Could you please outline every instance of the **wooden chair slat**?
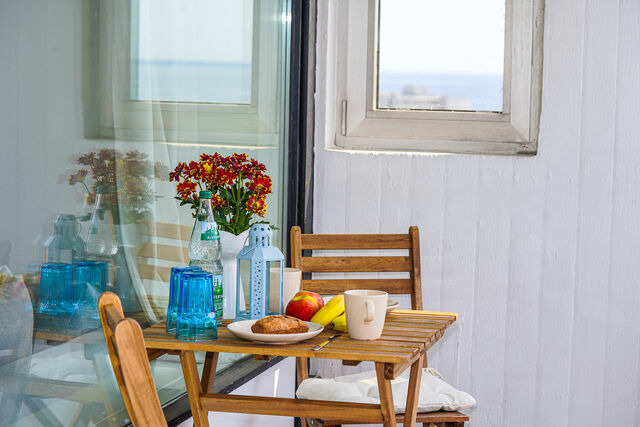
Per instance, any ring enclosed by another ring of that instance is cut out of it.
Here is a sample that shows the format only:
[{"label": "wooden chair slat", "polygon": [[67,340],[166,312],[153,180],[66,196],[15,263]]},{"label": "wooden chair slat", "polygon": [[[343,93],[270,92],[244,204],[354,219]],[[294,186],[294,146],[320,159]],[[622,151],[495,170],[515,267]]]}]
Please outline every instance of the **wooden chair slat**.
[{"label": "wooden chair slat", "polygon": [[111,304],[105,307],[106,319],[108,323],[111,330],[115,330],[116,325],[125,317],[116,307],[116,306]]},{"label": "wooden chair slat", "polygon": [[314,292],[323,295],[333,295],[340,294],[347,290],[354,289],[365,289],[385,291],[390,294],[411,294],[413,287],[413,282],[409,279],[303,279],[301,283],[302,289]]},{"label": "wooden chair slat", "polygon": [[147,234],[153,236],[170,239],[181,240],[186,241],[190,239],[192,229],[188,226],[175,224],[159,222],[155,222],[150,225],[148,229]]},{"label": "wooden chair slat", "polygon": [[[156,426],[166,425],[149,366],[149,355],[155,358],[166,352],[166,349],[146,350],[143,335],[137,322],[131,319],[125,319],[120,300],[114,293],[105,292],[98,298],[98,309],[106,345],[116,380],[128,413],[134,426]],[[157,411],[159,407],[159,414],[144,414],[148,410]],[[158,404],[153,403],[154,396]],[[143,394],[138,396],[138,392]]]},{"label": "wooden chair slat", "polygon": [[368,423],[374,423],[382,421],[382,415],[380,411],[380,405],[372,404],[354,403],[314,400],[303,400],[284,398],[273,398],[258,396],[204,394],[201,399],[204,408],[212,411],[269,415],[291,414],[293,411],[301,417],[312,417],[335,416],[337,412],[342,416],[351,420],[361,420]]},{"label": "wooden chair slat", "polygon": [[166,425],[166,422],[152,376],[140,326],[134,319],[122,319],[115,328],[115,338],[117,345],[117,351],[126,388],[128,390],[137,426],[157,426]]},{"label": "wooden chair slat", "polygon": [[[463,423],[469,420],[469,416],[455,411],[436,411],[438,412],[418,413],[417,416],[416,423],[432,424],[445,423]],[[325,426],[334,426],[356,424],[361,424],[361,422],[355,422],[349,419],[332,418],[332,419],[321,420]],[[396,414],[396,424],[404,424],[404,414]]]},{"label": "wooden chair slat", "polygon": [[189,260],[188,249],[183,247],[164,245],[165,244],[147,243],[140,249],[138,256],[149,258],[154,258],[169,261],[183,263]]},{"label": "wooden chair slat", "polygon": [[302,257],[302,272],[406,272],[412,269],[411,258],[402,256],[390,256],[386,257]]},{"label": "wooden chair slat", "polygon": [[301,250],[341,250],[378,249],[409,249],[411,246],[409,235],[405,234],[379,234],[375,235],[367,234],[351,234],[347,236],[338,234],[303,234],[301,237]]},{"label": "wooden chair slat", "polygon": [[[114,324],[114,317],[124,317],[122,306],[120,300],[115,293],[108,292],[101,294],[98,300],[98,309],[106,345],[116,380],[128,413],[134,423],[134,417],[130,399],[124,383],[119,360],[116,351],[114,343],[114,327],[110,326]],[[114,314],[111,308],[116,309],[117,315]]]},{"label": "wooden chair slat", "polygon": [[170,281],[171,269],[168,267],[148,265],[149,264],[138,264],[138,272],[141,279],[144,279],[160,281],[168,283]]}]

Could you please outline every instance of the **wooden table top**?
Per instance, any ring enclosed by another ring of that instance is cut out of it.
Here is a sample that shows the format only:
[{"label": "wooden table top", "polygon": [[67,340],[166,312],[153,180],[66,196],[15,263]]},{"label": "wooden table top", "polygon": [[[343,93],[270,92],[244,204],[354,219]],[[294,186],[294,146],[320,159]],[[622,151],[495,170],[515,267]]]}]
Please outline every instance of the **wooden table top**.
[{"label": "wooden table top", "polygon": [[387,314],[382,337],[374,341],[353,340],[345,333],[318,351],[311,351],[312,347],[326,340],[331,335],[338,333],[328,327],[316,337],[295,344],[279,345],[270,345],[251,342],[234,336],[227,328],[227,320],[218,330],[218,339],[213,341],[195,342],[178,341],[173,335],[166,334],[164,321],[143,330],[146,349],[179,350],[237,353],[271,356],[288,356],[312,358],[338,359],[352,361],[370,361],[405,365],[412,362],[435,343],[443,334],[447,327],[457,320],[457,314],[453,313],[407,310],[395,310]]}]

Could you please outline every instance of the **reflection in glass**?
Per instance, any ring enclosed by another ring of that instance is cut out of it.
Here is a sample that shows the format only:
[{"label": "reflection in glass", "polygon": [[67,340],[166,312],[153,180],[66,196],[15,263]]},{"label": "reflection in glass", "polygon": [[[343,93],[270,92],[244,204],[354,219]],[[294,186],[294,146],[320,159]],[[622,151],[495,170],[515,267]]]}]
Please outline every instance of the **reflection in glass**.
[{"label": "reflection in glass", "polygon": [[105,201],[104,188],[99,188],[97,192],[95,206],[90,218],[88,226],[89,227],[86,247],[89,254],[98,257],[115,255],[118,249],[115,233],[113,218],[111,211],[106,208]]},{"label": "reflection in glass", "polygon": [[[127,425],[128,417],[109,362],[93,301],[105,289],[119,294],[126,315],[144,326],[164,321],[168,304],[170,267],[190,263],[186,250],[194,218],[179,206],[173,185],[167,181],[169,168],[207,152],[244,152],[266,164],[274,179],[274,193],[268,196],[268,220],[283,230],[283,201],[287,134],[288,24],[279,19],[290,12],[289,1],[137,1],[69,0],[58,8],[43,0],[8,0],[0,2],[0,50],[5,53],[0,81],[0,133],[4,138],[0,150],[1,194],[5,202],[0,229],[0,425]],[[194,115],[203,105],[163,103],[163,112],[156,103],[130,102],[140,88],[151,99],[183,98],[189,101],[252,103],[255,108],[235,129],[218,130],[220,103],[207,117]],[[152,371],[163,405],[186,393],[178,357],[166,355],[152,362]],[[188,65],[166,74],[166,64],[153,44],[165,39],[179,41],[168,46],[177,61],[236,62],[242,70],[214,73],[197,76]],[[148,60],[144,84],[138,87],[133,58]],[[83,278],[78,266],[90,259],[102,265],[98,277],[87,271]],[[219,372],[232,366],[241,356],[221,354],[218,362]],[[49,273],[54,260],[65,262],[63,278]],[[147,11],[139,14],[131,7],[138,4]],[[176,5],[189,13],[183,16],[176,12]],[[200,13],[195,18],[191,6],[197,7]],[[252,89],[260,92],[260,98],[252,97]],[[254,50],[253,38],[261,42]]]},{"label": "reflection in glass", "polygon": [[40,302],[38,306],[38,313],[60,315],[70,314],[74,310],[73,297],[73,273],[71,264],[59,263],[47,263],[42,265],[40,279]]},{"label": "reflection in glass", "polygon": [[107,273],[107,263],[98,261],[87,260],[74,264],[74,298],[76,302],[75,314],[79,317],[86,317],[94,319],[98,319],[97,304],[98,298],[100,294],[108,290]]},{"label": "reflection in glass", "polygon": [[380,109],[412,109],[482,111],[503,111],[503,72],[504,50],[505,0],[380,0],[378,73],[376,106]]},{"label": "reflection in glass", "polygon": [[132,59],[132,99],[142,100],[237,104],[251,104],[252,68],[253,0],[238,0],[231,2],[224,0],[139,0],[137,38],[135,55]]}]

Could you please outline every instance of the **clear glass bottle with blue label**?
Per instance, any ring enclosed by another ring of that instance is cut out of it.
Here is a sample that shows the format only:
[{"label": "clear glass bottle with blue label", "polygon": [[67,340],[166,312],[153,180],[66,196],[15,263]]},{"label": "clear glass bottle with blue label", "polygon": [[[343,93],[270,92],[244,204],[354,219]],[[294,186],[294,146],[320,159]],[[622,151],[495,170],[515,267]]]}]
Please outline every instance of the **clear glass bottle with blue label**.
[{"label": "clear glass bottle with blue label", "polygon": [[200,191],[199,195],[200,199],[200,204],[196,215],[196,219],[188,248],[190,260],[190,266],[199,267],[203,270],[213,274],[214,296],[214,303],[218,326],[222,323],[223,315],[223,290],[222,286],[223,270],[221,259],[222,252],[218,228],[214,218],[211,202],[212,196],[212,192],[208,191]]}]

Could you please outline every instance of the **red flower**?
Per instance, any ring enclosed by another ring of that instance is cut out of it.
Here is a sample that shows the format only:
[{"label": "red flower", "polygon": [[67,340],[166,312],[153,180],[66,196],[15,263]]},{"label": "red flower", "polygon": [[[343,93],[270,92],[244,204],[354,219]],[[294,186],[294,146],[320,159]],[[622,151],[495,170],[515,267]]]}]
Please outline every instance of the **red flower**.
[{"label": "red flower", "polygon": [[266,166],[254,159],[248,157],[246,153],[235,153],[229,156],[223,156],[218,153],[211,154],[201,153],[198,161],[180,162],[173,171],[169,173],[169,180],[177,183],[176,187],[178,198],[182,200],[186,200],[193,210],[197,210],[199,201],[197,189],[206,189],[213,192],[212,205],[221,229],[238,234],[251,226],[253,214],[264,217],[267,209],[266,196],[272,192],[272,180],[266,173]]},{"label": "red flower", "polygon": [[186,200],[190,198],[196,190],[197,184],[194,182],[188,181],[184,181],[181,183],[177,184],[177,192],[179,196],[182,200]]},{"label": "red flower", "polygon": [[255,196],[251,196],[247,202],[246,208],[250,211],[259,216],[264,217],[266,213],[267,206],[264,198],[259,198]]}]

